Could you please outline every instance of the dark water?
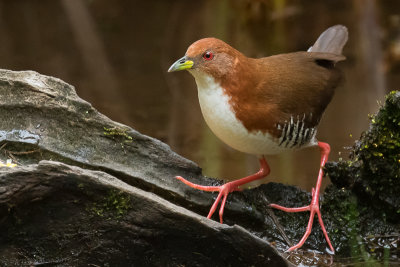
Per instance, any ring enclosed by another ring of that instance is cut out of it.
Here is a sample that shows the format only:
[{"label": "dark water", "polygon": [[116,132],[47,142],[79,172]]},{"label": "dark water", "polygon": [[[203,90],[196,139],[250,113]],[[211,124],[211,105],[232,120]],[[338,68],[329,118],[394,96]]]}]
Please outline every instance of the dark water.
[{"label": "dark water", "polygon": [[[194,79],[187,73],[166,73],[167,68],[178,58],[184,55],[187,47],[194,41],[203,37],[212,36],[225,40],[248,56],[259,57],[274,54],[308,49],[324,29],[335,24],[344,24],[349,28],[350,38],[344,50],[347,60],[339,65],[347,77],[345,84],[338,89],[321,122],[317,136],[319,140],[330,143],[332,148],[331,161],[348,155],[346,147],[350,146],[368,126],[368,114],[374,113],[387,92],[398,89],[400,82],[400,1],[347,0],[327,1],[242,0],[172,1],[161,0],[143,1],[117,0],[112,1],[102,0],[43,0],[39,1],[19,0],[2,0],[0,4],[0,67],[15,70],[35,70],[41,73],[58,77],[75,86],[79,95],[112,119],[128,125],[143,133],[157,138],[169,144],[175,151],[196,162],[203,168],[205,175],[229,179],[236,179],[258,170],[258,162],[255,157],[237,152],[226,146],[211,133],[203,120],[199,107]],[[268,157],[272,172],[267,181],[276,181],[297,185],[308,190],[315,184],[319,163],[319,151],[314,147],[301,151]]]}]

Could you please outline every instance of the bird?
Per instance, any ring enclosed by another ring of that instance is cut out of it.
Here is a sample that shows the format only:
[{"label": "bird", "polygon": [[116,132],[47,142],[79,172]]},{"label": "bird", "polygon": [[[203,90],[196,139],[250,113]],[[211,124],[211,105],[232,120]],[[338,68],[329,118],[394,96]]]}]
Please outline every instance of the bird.
[{"label": "bird", "polygon": [[330,251],[335,252],[323,222],[319,206],[319,198],[324,166],[330,153],[330,147],[328,143],[317,140],[316,135],[318,126],[325,109],[332,99],[335,89],[343,82],[343,73],[335,64],[346,59],[341,53],[348,39],[348,29],[342,25],[335,25],[325,30],[308,50],[269,56],[261,58],[252,58],[248,57],[223,41],[212,37],[200,39],[189,46],[184,56],[171,65],[167,72],[186,70],[195,78],[202,115],[211,131],[226,144],[238,151],[257,156],[260,164],[260,170],[252,175],[226,183],[220,186],[209,186],[195,184],[180,176],[175,177],[190,187],[200,190],[219,193],[209,212],[207,218],[211,219],[220,202],[219,217],[222,224],[225,204],[229,193],[241,190],[240,186],[268,176],[270,169],[265,157],[287,151],[298,150],[307,147],[319,147],[321,158],[317,182],[311,193],[312,199],[309,205],[302,207],[285,207],[272,203],[269,207],[288,212],[297,212],[310,211],[310,216],[306,230],[300,241],[287,250],[292,251],[302,247],[311,232],[313,221],[316,214]]}]

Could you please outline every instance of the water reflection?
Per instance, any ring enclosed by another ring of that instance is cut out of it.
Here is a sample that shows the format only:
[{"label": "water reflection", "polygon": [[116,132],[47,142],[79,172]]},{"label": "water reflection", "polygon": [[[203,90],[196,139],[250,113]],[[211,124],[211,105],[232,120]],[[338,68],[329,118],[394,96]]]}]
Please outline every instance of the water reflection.
[{"label": "water reflection", "polygon": [[[249,56],[258,57],[279,53],[307,49],[324,29],[338,23],[346,25],[350,32],[350,39],[344,50],[347,60],[340,65],[346,76],[346,83],[339,88],[320,125],[318,138],[332,144],[331,160],[347,156],[346,146],[350,146],[368,125],[367,115],[376,111],[378,107],[377,100],[382,100],[385,93],[399,83],[400,59],[399,5],[397,1],[354,0],[328,1],[308,1],[303,4],[297,1],[236,1],[232,0],[208,1],[130,1],[122,0],[58,1],[44,0],[37,2],[27,0],[13,1],[2,0],[0,4],[0,33],[3,38],[0,47],[1,67],[15,70],[30,69],[60,78],[76,86],[79,95],[111,118],[131,126],[139,131],[167,142],[175,151],[197,162],[208,176],[236,179],[258,170],[258,163],[254,156],[249,156],[235,151],[226,146],[213,135],[203,121],[198,104],[196,88],[193,78],[187,73],[166,74],[168,67],[175,59],[184,54],[188,45],[201,37],[214,36],[224,40]],[[318,149],[307,149],[297,152],[267,158],[273,171],[267,181],[278,181],[297,185],[308,190],[315,184],[319,161]]]}]

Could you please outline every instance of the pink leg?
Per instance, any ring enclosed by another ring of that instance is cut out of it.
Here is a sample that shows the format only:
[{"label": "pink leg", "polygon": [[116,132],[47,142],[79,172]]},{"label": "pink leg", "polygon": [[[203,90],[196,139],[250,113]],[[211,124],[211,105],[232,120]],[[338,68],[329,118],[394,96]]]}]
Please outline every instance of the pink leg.
[{"label": "pink leg", "polygon": [[182,177],[178,176],[176,178],[191,187],[197,189],[210,192],[219,191],[217,198],[211,208],[207,217],[210,219],[217,207],[223,195],[219,212],[220,222],[223,223],[223,214],[226,201],[228,194],[234,191],[238,191],[240,186],[255,180],[257,180],[267,176],[270,172],[270,169],[264,157],[261,157],[259,161],[260,161],[260,170],[256,173],[252,175],[230,182],[220,186],[204,186],[192,183],[188,181]]},{"label": "pink leg", "polygon": [[288,208],[275,204],[270,204],[270,207],[278,209],[287,212],[293,212],[310,211],[310,218],[304,235],[297,245],[292,247],[287,251],[291,251],[300,248],[305,242],[311,232],[314,218],[314,215],[317,214],[320,225],[325,237],[329,247],[332,252],[334,252],[334,249],[331,243],[324,225],[322,219],[319,207],[319,196],[321,184],[323,176],[323,168],[328,158],[330,151],[330,147],[328,143],[318,142],[318,146],[320,147],[321,153],[321,161],[319,173],[316,186],[316,190],[312,189],[312,200],[310,205],[302,207],[296,208]]}]

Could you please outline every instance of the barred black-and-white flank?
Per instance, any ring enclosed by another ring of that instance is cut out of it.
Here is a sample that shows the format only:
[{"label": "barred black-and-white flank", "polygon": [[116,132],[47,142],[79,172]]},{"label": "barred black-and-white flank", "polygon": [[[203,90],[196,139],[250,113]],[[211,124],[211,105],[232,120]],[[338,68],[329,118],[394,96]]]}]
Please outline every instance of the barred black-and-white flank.
[{"label": "barred black-and-white flank", "polygon": [[290,121],[286,121],[283,125],[277,124],[278,130],[281,130],[281,135],[278,141],[280,147],[291,148],[299,148],[306,145],[312,141],[316,134],[316,127],[309,128],[306,123],[307,119],[311,120],[313,114],[309,114],[308,118],[306,118],[306,114],[303,114],[303,116],[298,115],[295,119],[292,115]]}]

